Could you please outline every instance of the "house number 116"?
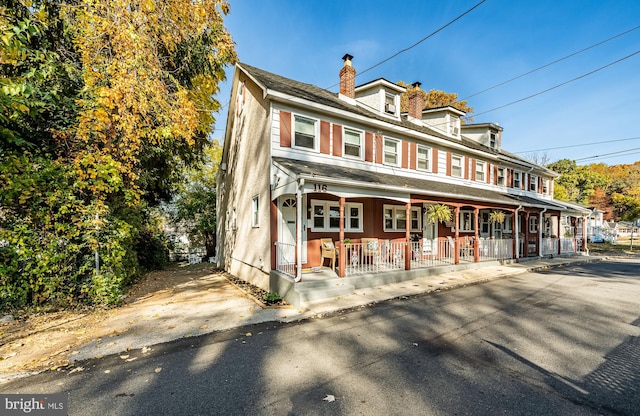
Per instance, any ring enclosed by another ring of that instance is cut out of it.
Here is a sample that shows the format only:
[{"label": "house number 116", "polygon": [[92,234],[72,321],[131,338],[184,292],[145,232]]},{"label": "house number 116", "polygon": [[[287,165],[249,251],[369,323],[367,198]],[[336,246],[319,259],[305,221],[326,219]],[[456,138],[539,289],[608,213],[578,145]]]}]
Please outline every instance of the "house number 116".
[{"label": "house number 116", "polygon": [[325,184],[314,184],[314,191],[317,192],[327,192],[327,185]]}]

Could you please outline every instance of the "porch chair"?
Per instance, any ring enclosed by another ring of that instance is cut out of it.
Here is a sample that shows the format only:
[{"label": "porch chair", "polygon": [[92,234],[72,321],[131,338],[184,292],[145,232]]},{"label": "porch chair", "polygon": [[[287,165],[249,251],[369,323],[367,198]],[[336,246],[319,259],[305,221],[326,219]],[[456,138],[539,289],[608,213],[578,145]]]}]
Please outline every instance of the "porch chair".
[{"label": "porch chair", "polygon": [[363,259],[368,257],[372,258],[374,264],[378,264],[379,252],[379,246],[377,238],[362,238],[361,241],[362,245]]},{"label": "porch chair", "polygon": [[324,260],[328,258],[331,262],[332,269],[335,273],[335,264],[338,257],[338,251],[333,242],[332,238],[321,238],[321,249],[322,265],[324,265]]}]

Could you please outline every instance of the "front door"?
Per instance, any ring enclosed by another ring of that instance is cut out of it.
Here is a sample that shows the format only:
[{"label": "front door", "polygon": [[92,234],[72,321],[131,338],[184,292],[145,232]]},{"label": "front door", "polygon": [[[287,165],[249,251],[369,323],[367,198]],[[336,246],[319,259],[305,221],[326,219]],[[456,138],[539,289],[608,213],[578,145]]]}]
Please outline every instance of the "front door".
[{"label": "front door", "polygon": [[[283,243],[295,245],[296,243],[297,209],[296,204],[296,200],[294,196],[286,196],[281,198],[281,205],[280,209],[281,215],[281,221],[279,229],[279,241]],[[302,232],[302,263],[306,263],[306,231],[304,226]]]},{"label": "front door", "polygon": [[427,221],[426,214],[423,217],[423,238],[426,240],[423,240],[423,254],[437,255],[438,241],[437,243],[438,235],[438,223],[434,223]]}]

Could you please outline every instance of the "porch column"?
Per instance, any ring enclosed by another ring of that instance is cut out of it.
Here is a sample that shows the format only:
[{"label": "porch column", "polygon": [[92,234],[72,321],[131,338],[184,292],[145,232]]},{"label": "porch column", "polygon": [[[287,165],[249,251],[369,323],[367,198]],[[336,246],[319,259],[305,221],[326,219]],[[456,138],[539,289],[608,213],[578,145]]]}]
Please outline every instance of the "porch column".
[{"label": "porch column", "polygon": [[405,206],[406,224],[405,237],[406,241],[405,252],[405,270],[411,270],[411,243],[410,239],[411,223],[411,204],[406,202]]},{"label": "porch column", "polygon": [[346,249],[344,243],[344,218],[345,198],[340,196],[339,201],[339,228],[340,226],[339,235],[339,247],[338,262],[339,260],[338,275],[340,277],[345,277],[346,267]]},{"label": "porch column", "polygon": [[302,258],[302,219],[303,221],[302,212],[302,193],[301,189],[304,183],[302,179],[296,191],[296,243],[295,247],[296,253],[296,267],[295,282],[299,282],[301,280],[302,270],[301,262]]},{"label": "porch column", "polygon": [[529,234],[529,212],[525,210],[524,215],[525,224],[524,227],[524,241],[525,239],[523,246],[523,257],[528,257]]},{"label": "porch column", "polygon": [[562,248],[561,247],[562,243],[562,239],[560,225],[561,214],[558,214],[556,217],[556,228],[557,232],[558,250],[558,251],[559,256],[562,252]]},{"label": "porch column", "polygon": [[454,254],[454,264],[459,264],[459,252],[460,248],[459,239],[459,219],[460,207],[456,206],[454,210],[454,215],[455,217],[454,221],[455,225]]},{"label": "porch column", "polygon": [[512,246],[513,249],[512,258],[516,260],[519,256],[518,249],[519,249],[518,244],[518,234],[519,230],[518,221],[519,223],[518,214],[518,209],[514,209],[516,210],[511,210],[512,214],[512,233],[513,231]]},{"label": "porch column", "polygon": [[[582,243],[582,250],[583,252],[587,252],[587,232],[586,221],[586,217],[582,216],[582,238],[583,236]],[[632,226],[632,230],[633,232],[633,228]]]},{"label": "porch column", "polygon": [[474,208],[474,228],[475,232],[474,237],[474,262],[479,262],[479,208]]}]

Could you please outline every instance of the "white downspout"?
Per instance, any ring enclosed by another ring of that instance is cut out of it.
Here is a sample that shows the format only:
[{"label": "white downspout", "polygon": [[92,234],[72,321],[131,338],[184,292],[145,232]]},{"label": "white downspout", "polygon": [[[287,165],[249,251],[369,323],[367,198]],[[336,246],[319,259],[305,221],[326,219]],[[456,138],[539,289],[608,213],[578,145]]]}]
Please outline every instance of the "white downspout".
[{"label": "white downspout", "polygon": [[519,222],[518,211],[522,209],[522,205],[520,205],[515,211],[514,225],[515,227],[515,252],[516,250],[515,257],[517,259],[519,259]]},{"label": "white downspout", "polygon": [[300,178],[296,192],[296,219],[297,223],[296,232],[296,273],[294,281],[298,283],[301,279],[302,271],[301,263],[302,265],[302,229],[303,225],[302,210],[302,189],[306,180]]},{"label": "white downspout", "polygon": [[538,232],[539,236],[538,243],[538,256],[542,258],[542,239],[543,219],[544,214],[547,210],[547,208],[544,208],[540,213],[538,228],[539,228]]}]

